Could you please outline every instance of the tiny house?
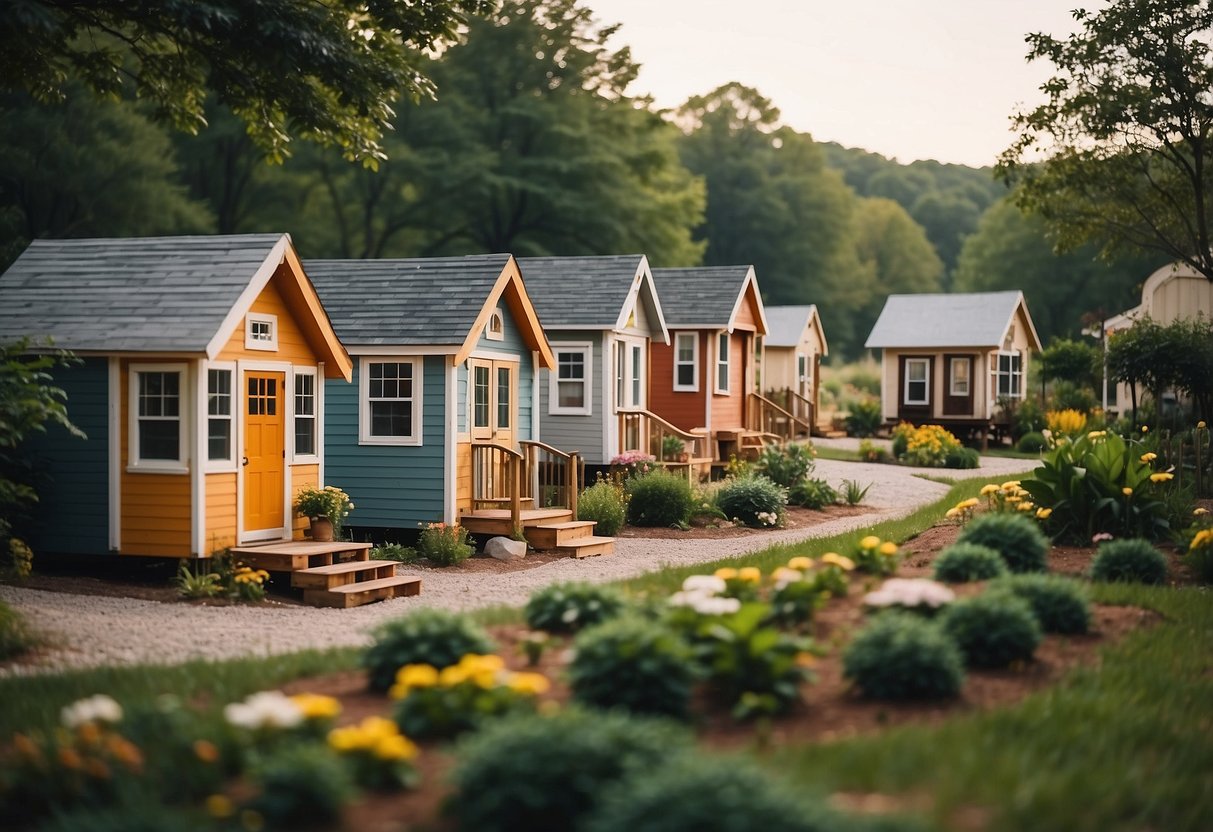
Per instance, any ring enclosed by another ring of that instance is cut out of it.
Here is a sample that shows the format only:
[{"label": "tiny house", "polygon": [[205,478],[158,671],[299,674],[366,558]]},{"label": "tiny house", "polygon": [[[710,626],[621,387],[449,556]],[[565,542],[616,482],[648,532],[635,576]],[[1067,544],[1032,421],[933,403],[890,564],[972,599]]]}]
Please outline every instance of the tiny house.
[{"label": "tiny house", "polygon": [[24,338],[74,352],[81,363],[54,373],[54,383],[67,392],[69,417],[88,437],[82,440],[54,427],[28,445],[30,462],[46,475],[28,543],[37,551],[49,553],[142,555],[180,558],[203,557],[241,543],[299,539],[305,519],[293,517],[292,500],[299,488],[324,484],[324,379],[346,384],[351,374],[351,360],[338,340],[287,234],[34,241],[0,279],[0,339],[9,342]]},{"label": "tiny house", "polygon": [[984,440],[989,431],[1009,418],[1009,413],[1025,395],[1029,360],[1042,348],[1021,291],[975,293],[890,295],[866,342],[866,348],[881,350],[882,370],[881,396],[883,418],[889,423],[940,424],[955,432]]},{"label": "tiny house", "polygon": [[828,347],[816,305],[795,306],[767,306],[765,310],[770,331],[765,341],[761,380],[766,397],[788,412],[786,419],[791,421],[794,437],[816,432],[819,417],[820,367],[822,358],[828,354]]}]

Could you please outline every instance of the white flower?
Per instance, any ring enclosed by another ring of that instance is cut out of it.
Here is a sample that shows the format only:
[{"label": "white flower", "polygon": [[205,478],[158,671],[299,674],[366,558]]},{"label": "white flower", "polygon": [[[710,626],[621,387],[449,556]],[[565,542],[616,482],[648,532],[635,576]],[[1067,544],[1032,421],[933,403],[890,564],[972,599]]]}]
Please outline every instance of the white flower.
[{"label": "white flower", "polygon": [[708,595],[716,595],[726,591],[726,581],[714,575],[692,575],[685,579],[682,585],[683,592],[693,592]]},{"label": "white flower", "polygon": [[565,623],[571,624],[579,617],[579,610],[574,607],[570,607],[563,612],[560,619]]},{"label": "white flower", "polygon": [[735,613],[740,609],[741,603],[737,598],[707,597],[700,597],[690,606],[701,615],[723,615]]},{"label": "white flower", "polygon": [[300,724],[304,718],[303,712],[290,698],[278,691],[265,691],[250,695],[244,702],[228,704],[224,709],[224,717],[232,726],[253,730],[264,728],[291,728]]},{"label": "white flower", "polygon": [[925,606],[937,608],[954,600],[955,595],[952,590],[940,583],[927,579],[900,579],[894,578],[886,581],[880,589],[866,594],[863,599],[864,605],[872,607],[882,607],[897,606],[912,607]]},{"label": "white flower", "polygon": [[115,723],[122,721],[123,713],[121,706],[112,698],[103,694],[99,694],[79,700],[61,709],[61,721],[67,728],[75,728],[88,723],[98,722]]}]

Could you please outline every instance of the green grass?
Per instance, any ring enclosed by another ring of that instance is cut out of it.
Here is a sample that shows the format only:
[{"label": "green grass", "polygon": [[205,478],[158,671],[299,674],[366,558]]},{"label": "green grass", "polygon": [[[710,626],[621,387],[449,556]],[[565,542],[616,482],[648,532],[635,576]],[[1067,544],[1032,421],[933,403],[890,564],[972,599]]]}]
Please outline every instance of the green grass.
[{"label": "green grass", "polygon": [[830,460],[855,462],[862,461],[858,451],[834,447],[828,447],[820,445],[814,445],[813,447],[817,458]]},{"label": "green grass", "polygon": [[1174,831],[1206,829],[1213,812],[1213,791],[1208,788],[1213,762],[1213,610],[1208,589],[1170,589],[1123,585],[1095,585],[1094,600],[1104,603],[1137,605],[1157,610],[1166,618],[1162,624],[1136,632],[1119,645],[1106,651],[1100,668],[1077,671],[1060,684],[1009,708],[952,720],[936,728],[906,727],[875,737],[833,744],[796,747],[777,752],[768,762],[796,780],[826,789],[933,797],[935,821],[945,826],[960,811],[973,806],[991,812],[991,830],[1065,830],[1075,832],[1154,829]]}]

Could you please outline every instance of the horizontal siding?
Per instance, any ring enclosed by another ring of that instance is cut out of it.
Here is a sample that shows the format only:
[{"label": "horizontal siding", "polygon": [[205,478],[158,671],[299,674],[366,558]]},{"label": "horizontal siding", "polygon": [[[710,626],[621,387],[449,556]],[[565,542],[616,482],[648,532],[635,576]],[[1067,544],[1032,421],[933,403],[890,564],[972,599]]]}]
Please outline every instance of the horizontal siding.
[{"label": "horizontal siding", "polygon": [[472,508],[472,455],[470,442],[459,442],[456,447],[456,509],[457,515]]},{"label": "horizontal siding", "polygon": [[271,314],[277,317],[278,338],[277,351],[251,350],[245,348],[245,320],[241,319],[240,323],[219,355],[219,360],[232,360],[241,359],[257,361],[277,360],[306,365],[315,365],[318,360],[302,329],[295,318],[279,290],[280,281],[293,280],[288,273],[289,268],[284,262],[250,307],[250,313]]},{"label": "horizontal siding", "polygon": [[356,507],[348,521],[354,526],[416,529],[419,523],[439,520],[443,517],[445,414],[445,356],[428,356],[424,358],[422,418],[423,446],[358,445],[358,399],[360,366],[355,365],[353,383],[327,381],[325,391],[325,481],[346,490]]},{"label": "horizontal siding", "polygon": [[711,390],[712,378],[709,362],[709,335],[705,332],[699,332],[699,391],[673,391],[673,360],[676,329],[671,331],[671,343],[667,345],[658,341],[651,342],[650,362],[650,410],[668,422],[684,430],[706,427],[705,391]]},{"label": "horizontal siding", "polygon": [[237,521],[237,475],[234,471],[225,473],[210,473],[205,476],[206,514],[206,527],[205,554],[217,554],[236,543]]},{"label": "horizontal siding", "polygon": [[602,333],[594,331],[557,331],[547,333],[552,344],[592,342],[591,415],[550,415],[549,377],[552,371],[542,369],[538,375],[540,412],[539,416],[540,440],[565,452],[579,452],[587,464],[600,465],[610,461],[603,459],[603,405],[602,386],[607,369],[604,365],[602,350]]},{"label": "horizontal siding", "polygon": [[[730,335],[729,394],[720,394],[712,393],[712,419],[711,428],[713,433],[722,430],[736,430],[745,428],[745,368],[752,359],[753,337],[751,333],[736,330]],[[713,363],[711,381],[714,391],[715,367]]]},{"label": "horizontal siding", "polygon": [[67,393],[68,418],[87,435],[85,439],[74,436],[58,425],[48,425],[46,433],[36,433],[22,448],[22,454],[36,472],[35,488],[39,496],[32,513],[32,523],[27,531],[18,524],[18,530],[36,553],[106,554],[109,548],[108,473],[108,364],[106,359],[86,359],[83,364],[55,371],[53,381]]},{"label": "horizontal siding", "polygon": [[[291,478],[292,507],[299,491],[305,488],[316,488],[320,486],[319,471],[319,464],[300,464],[291,466],[289,470]],[[293,538],[299,540],[304,538],[303,530],[310,526],[310,520],[295,513],[291,510]],[[354,501],[356,511],[359,505]],[[350,517],[346,522],[354,518]]]}]

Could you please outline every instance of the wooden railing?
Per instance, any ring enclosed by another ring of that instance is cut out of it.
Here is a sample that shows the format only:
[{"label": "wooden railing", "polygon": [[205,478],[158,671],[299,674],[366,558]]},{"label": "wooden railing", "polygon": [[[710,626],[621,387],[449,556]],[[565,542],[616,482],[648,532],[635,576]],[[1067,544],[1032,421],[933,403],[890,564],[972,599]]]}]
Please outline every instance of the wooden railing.
[{"label": "wooden railing", "polygon": [[799,418],[790,411],[764,396],[752,392],[747,398],[747,417],[746,426],[748,430],[773,435],[783,441],[790,441],[800,434],[808,435],[811,428],[811,422]]},{"label": "wooden railing", "polygon": [[508,508],[513,528],[521,529],[523,508],[567,508],[576,516],[578,495],[583,481],[584,467],[579,454],[564,452],[538,441],[521,441],[519,450],[494,442],[473,441],[472,446],[472,509],[489,508]]},{"label": "wooden railing", "polygon": [[650,411],[642,409],[619,409],[618,414],[618,433],[620,445],[619,452],[636,451],[650,454],[659,459],[663,459],[662,448],[667,437],[677,438],[683,445],[683,451],[689,459],[712,458],[708,443],[708,438],[703,431],[686,431],[676,427]]}]

